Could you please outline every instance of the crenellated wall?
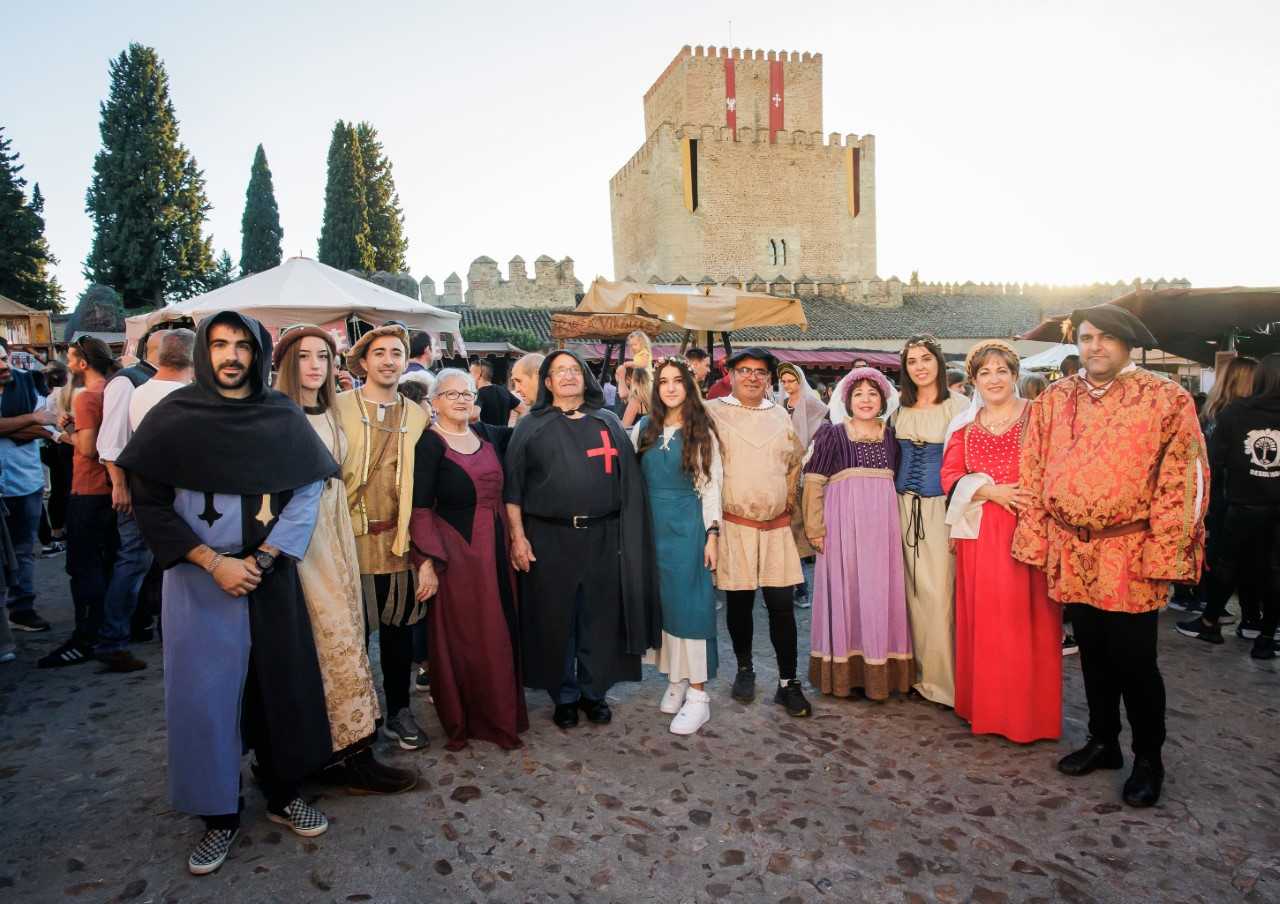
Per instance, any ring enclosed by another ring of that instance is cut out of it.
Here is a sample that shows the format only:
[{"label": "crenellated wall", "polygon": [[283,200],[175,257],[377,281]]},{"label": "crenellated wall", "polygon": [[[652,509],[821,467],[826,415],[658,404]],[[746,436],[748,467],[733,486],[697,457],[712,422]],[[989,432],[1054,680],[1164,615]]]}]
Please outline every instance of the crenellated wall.
[{"label": "crenellated wall", "polygon": [[475,259],[468,268],[466,292],[462,292],[462,281],[455,272],[445,282],[444,295],[436,295],[433,281],[427,276],[421,281],[420,290],[422,301],[442,307],[453,308],[464,306],[483,308],[558,308],[573,307],[583,289],[581,282],[575,277],[573,259],[567,256],[559,261],[543,254],[534,261],[534,276],[530,278],[523,258],[517,255],[508,263],[508,279],[503,279],[498,263],[485,255]]}]

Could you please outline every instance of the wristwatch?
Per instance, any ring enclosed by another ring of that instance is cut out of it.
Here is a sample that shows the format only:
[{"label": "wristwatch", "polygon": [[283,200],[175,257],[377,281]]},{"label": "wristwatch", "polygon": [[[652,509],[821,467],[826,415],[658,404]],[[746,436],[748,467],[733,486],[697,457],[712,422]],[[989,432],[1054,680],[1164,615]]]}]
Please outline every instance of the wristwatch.
[{"label": "wristwatch", "polygon": [[264,574],[269,574],[273,570],[276,559],[276,557],[262,549],[258,549],[253,554],[255,562],[260,570]]}]

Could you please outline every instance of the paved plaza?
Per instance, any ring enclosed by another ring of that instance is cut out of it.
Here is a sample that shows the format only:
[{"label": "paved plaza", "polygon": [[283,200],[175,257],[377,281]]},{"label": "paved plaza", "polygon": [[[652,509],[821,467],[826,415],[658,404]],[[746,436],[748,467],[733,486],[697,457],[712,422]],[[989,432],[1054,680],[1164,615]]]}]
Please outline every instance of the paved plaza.
[{"label": "paved plaza", "polygon": [[[440,750],[440,727],[426,698],[415,694],[415,712],[436,741],[426,753],[402,753],[381,741],[380,754],[423,775],[417,791],[392,798],[353,797],[317,785],[306,791],[331,818],[329,833],[308,841],[265,821],[263,799],[248,786],[244,829],[230,858],[218,873],[197,879],[184,866],[201,825],[167,805],[160,645],[135,647],[151,667],[133,675],[98,674],[96,664],[45,672],[32,665],[70,630],[71,610],[61,558],[39,562],[40,612],[55,622],[53,634],[20,636],[19,662],[0,667],[0,900],[16,902],[308,902],[525,901],[1010,902],[1049,901],[1280,902],[1280,677],[1275,664],[1250,661],[1247,643],[1233,636],[1216,648],[1174,636],[1172,612],[1162,616],[1162,667],[1169,690],[1166,792],[1159,806],[1142,812],[1121,806],[1118,793],[1127,770],[1068,780],[1054,769],[1055,759],[1084,740],[1086,715],[1077,657],[1066,661],[1064,740],[1021,747],[990,737],[974,737],[952,713],[923,702],[868,703],[817,697],[812,719],[789,719],[766,693],[748,707],[727,698],[733,659],[721,619],[721,676],[712,684],[713,721],[692,739],[673,737],[656,705],[665,683],[651,668],[642,684],[615,688],[613,724],[562,733],[553,726],[545,694],[529,693],[531,728],[523,751],[505,752],[482,742],[456,754]],[[755,632],[761,688],[776,680],[762,607]]]}]

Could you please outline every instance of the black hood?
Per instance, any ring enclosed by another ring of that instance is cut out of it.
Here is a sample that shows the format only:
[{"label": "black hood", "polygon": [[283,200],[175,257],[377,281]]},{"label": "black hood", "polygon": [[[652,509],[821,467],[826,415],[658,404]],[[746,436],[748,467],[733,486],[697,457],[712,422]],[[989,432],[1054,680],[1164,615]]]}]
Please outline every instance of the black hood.
[{"label": "black hood", "polygon": [[194,363],[195,385],[222,399],[215,373],[213,369],[209,347],[208,333],[214,325],[226,324],[246,331],[255,344],[253,358],[249,368],[250,394],[246,399],[229,401],[252,402],[261,400],[269,387],[272,356],[272,339],[265,327],[255,318],[233,311],[225,311],[204,320],[198,325],[193,353]]},{"label": "black hood", "polygon": [[580,410],[594,410],[603,408],[605,404],[603,392],[598,381],[583,358],[575,351],[562,349],[550,352],[541,364],[538,374],[539,383],[538,394],[531,411],[532,414],[540,414],[553,409],[553,397],[546,384],[553,362],[563,356],[569,356],[580,366],[584,377],[584,400]]}]

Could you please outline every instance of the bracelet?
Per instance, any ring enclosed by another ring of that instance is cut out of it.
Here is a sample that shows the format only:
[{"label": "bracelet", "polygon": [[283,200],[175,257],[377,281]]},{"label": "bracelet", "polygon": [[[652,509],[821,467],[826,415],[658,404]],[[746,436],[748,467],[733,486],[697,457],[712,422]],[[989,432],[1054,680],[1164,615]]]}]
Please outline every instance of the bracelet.
[{"label": "bracelet", "polygon": [[720,529],[718,525],[714,525],[706,529],[707,536],[714,535],[718,536],[720,533]]},{"label": "bracelet", "polygon": [[212,575],[216,570],[217,567],[224,561],[225,557],[223,554],[217,553],[205,568],[208,573]]}]

